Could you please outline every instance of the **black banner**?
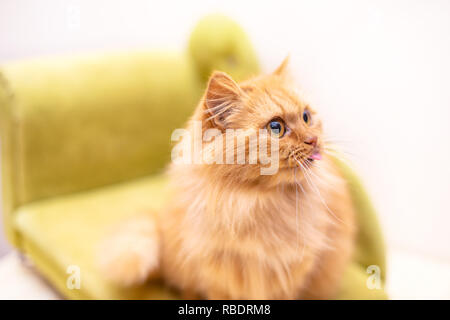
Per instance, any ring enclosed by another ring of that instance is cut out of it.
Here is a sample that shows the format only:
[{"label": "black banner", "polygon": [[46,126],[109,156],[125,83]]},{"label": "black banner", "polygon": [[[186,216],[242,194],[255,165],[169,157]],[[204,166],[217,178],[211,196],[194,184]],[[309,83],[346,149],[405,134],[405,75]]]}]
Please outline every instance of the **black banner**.
[{"label": "black banner", "polygon": [[353,316],[360,318],[387,317],[386,309],[398,309],[403,316],[409,313],[413,313],[418,316],[417,311],[421,309],[425,310],[427,304],[433,304],[433,313],[439,312],[436,307],[446,307],[450,305],[449,301],[430,301],[426,303],[418,301],[278,301],[208,301],[204,300],[140,301],[64,301],[0,301],[0,310],[4,313],[9,306],[14,315],[19,315],[23,312],[35,312],[42,315],[41,310],[47,315],[57,316],[60,320],[66,317],[83,317],[96,315],[101,316],[111,315],[115,318],[128,320],[132,317],[139,317],[145,319],[184,319],[189,320],[210,319],[286,319],[319,318],[329,314],[336,316]]}]

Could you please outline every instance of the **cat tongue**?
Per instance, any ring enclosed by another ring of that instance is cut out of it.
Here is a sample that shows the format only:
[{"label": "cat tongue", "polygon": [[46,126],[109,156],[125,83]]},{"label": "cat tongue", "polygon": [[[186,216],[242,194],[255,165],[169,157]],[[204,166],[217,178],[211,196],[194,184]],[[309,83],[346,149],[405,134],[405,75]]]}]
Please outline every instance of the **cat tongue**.
[{"label": "cat tongue", "polygon": [[322,158],[322,154],[321,156],[320,152],[317,151],[313,153],[310,157],[311,159],[316,160],[321,160]]}]

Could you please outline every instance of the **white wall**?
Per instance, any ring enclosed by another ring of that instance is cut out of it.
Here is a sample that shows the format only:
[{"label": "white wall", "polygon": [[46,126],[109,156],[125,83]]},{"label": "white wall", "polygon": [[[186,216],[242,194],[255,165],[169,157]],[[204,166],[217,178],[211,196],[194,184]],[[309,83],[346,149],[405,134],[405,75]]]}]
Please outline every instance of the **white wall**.
[{"label": "white wall", "polygon": [[300,85],[323,114],[331,136],[344,141],[340,144],[349,152],[364,178],[378,208],[390,246],[403,248],[450,261],[450,58],[450,1],[238,1],[100,1],[25,1],[3,0],[0,4],[0,61],[52,54],[158,46],[165,46],[181,49],[195,21],[208,12],[221,11],[237,19],[251,36],[266,71],[274,68],[287,53],[291,54],[292,67]]}]

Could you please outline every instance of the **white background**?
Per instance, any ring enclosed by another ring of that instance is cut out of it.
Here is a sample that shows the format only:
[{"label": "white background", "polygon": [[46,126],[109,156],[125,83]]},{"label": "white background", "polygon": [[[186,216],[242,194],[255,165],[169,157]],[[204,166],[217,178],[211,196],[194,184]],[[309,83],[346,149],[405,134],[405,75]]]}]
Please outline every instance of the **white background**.
[{"label": "white background", "polygon": [[245,29],[253,42],[265,71],[272,71],[289,52],[293,73],[299,84],[322,114],[329,135],[337,139],[356,165],[378,209],[389,247],[444,262],[450,261],[450,1],[233,1],[43,1],[23,1],[3,0],[0,4],[0,62],[44,55],[66,54],[103,50],[126,50],[132,48],[163,47],[183,50],[190,31],[200,17],[210,12],[222,12],[236,19]]}]

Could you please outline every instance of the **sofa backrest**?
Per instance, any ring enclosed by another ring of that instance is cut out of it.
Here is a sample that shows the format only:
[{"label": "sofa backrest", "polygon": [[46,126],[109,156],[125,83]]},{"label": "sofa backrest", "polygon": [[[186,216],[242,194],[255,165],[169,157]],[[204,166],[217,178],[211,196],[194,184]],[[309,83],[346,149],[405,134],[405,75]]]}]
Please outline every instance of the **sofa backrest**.
[{"label": "sofa backrest", "polygon": [[200,89],[192,67],[184,57],[151,53],[128,54],[81,58],[60,58],[13,64],[4,67],[3,72],[11,96],[6,107],[12,122],[8,139],[12,140],[10,150],[4,150],[13,158],[12,169],[18,172],[14,182],[19,204],[50,196],[91,188],[154,172],[162,167],[167,158],[170,133],[174,127],[181,126],[199,98]]}]

